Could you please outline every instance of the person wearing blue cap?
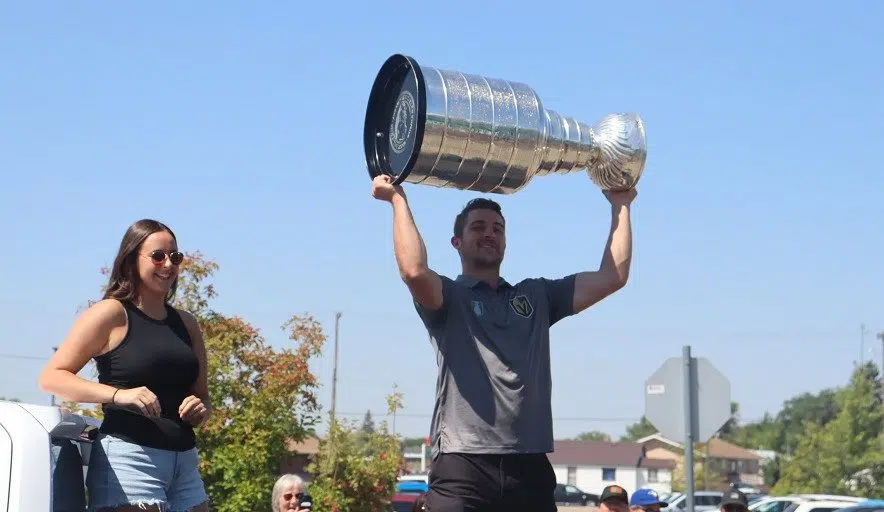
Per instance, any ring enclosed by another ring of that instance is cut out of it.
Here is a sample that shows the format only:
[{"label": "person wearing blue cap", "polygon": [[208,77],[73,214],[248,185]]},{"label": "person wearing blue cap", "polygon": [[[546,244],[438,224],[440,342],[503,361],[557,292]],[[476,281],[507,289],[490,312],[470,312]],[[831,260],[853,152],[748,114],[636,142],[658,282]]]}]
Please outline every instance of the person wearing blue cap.
[{"label": "person wearing blue cap", "polygon": [[661,509],[668,507],[668,503],[660,500],[657,492],[649,488],[641,488],[634,492],[630,500],[630,509],[634,510],[638,509],[649,512],[660,512]]}]

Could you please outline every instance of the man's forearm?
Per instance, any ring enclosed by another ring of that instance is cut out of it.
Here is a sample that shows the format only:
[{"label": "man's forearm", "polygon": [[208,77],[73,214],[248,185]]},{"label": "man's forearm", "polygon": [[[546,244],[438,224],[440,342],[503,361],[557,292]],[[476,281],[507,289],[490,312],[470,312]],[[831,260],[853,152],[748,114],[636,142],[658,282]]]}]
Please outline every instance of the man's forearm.
[{"label": "man's forearm", "polygon": [[404,194],[398,194],[392,199],[393,217],[393,236],[394,252],[401,275],[405,280],[417,277],[427,272],[428,268],[426,249],[415,223],[406,198]]},{"label": "man's forearm", "polygon": [[629,206],[621,205],[612,205],[612,212],[611,229],[600,267],[601,272],[610,276],[621,286],[625,284],[628,279],[632,256],[632,232]]},{"label": "man's forearm", "polygon": [[601,263],[598,270],[578,273],[575,280],[573,304],[573,312],[577,313],[589,307],[625,286],[629,276],[632,254],[632,238],[629,206],[612,201],[612,215],[609,236],[603,254]]}]

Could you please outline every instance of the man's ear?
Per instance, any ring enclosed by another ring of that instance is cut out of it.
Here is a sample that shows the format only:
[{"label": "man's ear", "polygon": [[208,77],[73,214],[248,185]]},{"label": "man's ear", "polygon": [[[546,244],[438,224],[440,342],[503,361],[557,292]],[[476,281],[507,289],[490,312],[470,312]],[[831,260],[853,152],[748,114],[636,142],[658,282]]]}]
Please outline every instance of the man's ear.
[{"label": "man's ear", "polygon": [[450,240],[451,244],[455,249],[459,249],[460,241],[459,237],[453,236],[452,236]]}]

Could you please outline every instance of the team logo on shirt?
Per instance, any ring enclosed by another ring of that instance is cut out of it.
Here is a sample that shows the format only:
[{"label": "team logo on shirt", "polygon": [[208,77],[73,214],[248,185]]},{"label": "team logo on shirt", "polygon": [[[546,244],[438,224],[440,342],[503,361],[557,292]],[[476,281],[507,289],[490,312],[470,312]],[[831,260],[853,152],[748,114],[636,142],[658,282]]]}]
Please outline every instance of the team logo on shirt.
[{"label": "team logo on shirt", "polygon": [[474,314],[479,317],[483,316],[484,312],[484,306],[482,302],[474,300],[473,302],[472,300],[472,306]]},{"label": "team logo on shirt", "polygon": [[509,301],[511,306],[516,313],[521,316],[528,318],[532,315],[533,311],[533,307],[526,295],[518,295]]}]

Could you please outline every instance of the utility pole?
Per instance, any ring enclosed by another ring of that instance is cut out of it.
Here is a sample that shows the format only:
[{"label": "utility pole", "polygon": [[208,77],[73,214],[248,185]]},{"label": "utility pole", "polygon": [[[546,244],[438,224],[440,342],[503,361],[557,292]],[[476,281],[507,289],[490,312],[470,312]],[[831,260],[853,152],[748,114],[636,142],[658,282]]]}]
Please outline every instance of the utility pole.
[{"label": "utility pole", "polygon": [[336,395],[338,362],[339,344],[339,324],[342,313],[340,312],[336,312],[335,317],[334,351],[333,371],[332,394],[332,399],[330,417],[332,422],[335,422],[336,408]]},{"label": "utility pole", "polygon": [[[56,398],[54,394],[51,394],[51,406],[53,406],[53,408],[56,404]],[[54,353],[57,352],[58,347],[53,347],[53,351]]]},{"label": "utility pole", "polygon": [[859,365],[863,367],[864,361],[864,341],[865,335],[867,331],[864,323],[861,323],[860,328],[860,354]]},{"label": "utility pole", "polygon": [[[392,430],[394,435],[396,434],[396,416],[398,409],[398,403],[397,405],[393,410]],[[396,392],[397,387],[398,387],[396,383],[394,383],[393,386],[393,394],[394,400],[397,399]]]},{"label": "utility pole", "polygon": [[884,375],[884,330],[878,332],[877,337],[881,342],[882,344],[882,375]]},{"label": "utility pole", "polygon": [[695,375],[690,345],[684,345],[683,350],[684,413],[685,436],[684,445],[684,462],[686,485],[686,498],[685,503],[687,512],[695,512],[694,498],[695,494],[694,471],[694,445],[695,437],[693,415],[695,401],[693,375]]}]

